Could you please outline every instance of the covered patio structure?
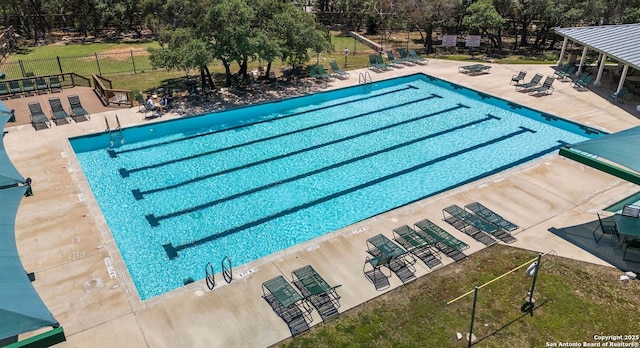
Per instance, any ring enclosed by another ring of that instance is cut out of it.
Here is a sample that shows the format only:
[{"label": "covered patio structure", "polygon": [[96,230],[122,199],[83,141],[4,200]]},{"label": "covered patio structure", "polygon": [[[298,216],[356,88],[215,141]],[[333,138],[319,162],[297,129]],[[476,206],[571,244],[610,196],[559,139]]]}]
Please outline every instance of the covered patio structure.
[{"label": "covered patio structure", "polygon": [[[601,81],[607,59],[611,58],[622,64],[622,71],[614,93],[618,96],[625,84],[625,81],[629,81],[635,85],[636,83],[640,85],[640,47],[637,43],[637,39],[640,35],[640,23],[633,24],[609,25],[581,27],[559,28],[555,28],[555,32],[564,38],[562,47],[558,62],[558,66],[563,65],[564,58],[569,40],[583,46],[582,56],[580,62],[576,75],[582,74],[586,55],[589,49],[599,52],[599,58],[597,64],[597,74],[593,84],[597,87],[601,85]],[[638,72],[637,75],[627,76],[629,72],[629,67]],[[640,112],[640,104],[635,108]]]}]

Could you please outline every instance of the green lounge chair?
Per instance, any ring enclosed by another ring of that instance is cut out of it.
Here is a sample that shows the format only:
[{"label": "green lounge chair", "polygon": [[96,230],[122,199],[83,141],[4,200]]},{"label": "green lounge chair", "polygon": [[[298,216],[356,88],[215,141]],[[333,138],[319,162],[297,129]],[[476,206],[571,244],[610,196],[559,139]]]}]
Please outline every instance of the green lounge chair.
[{"label": "green lounge chair", "polygon": [[69,114],[65,111],[59,98],[49,98],[48,101],[51,108],[52,118],[56,125],[65,124],[69,123],[68,117],[69,119]]},{"label": "green lounge chair", "polygon": [[547,95],[552,94],[554,89],[552,85],[555,80],[555,78],[550,76],[548,76],[542,85],[529,89],[529,94],[534,95],[534,94],[538,96],[543,95]]},{"label": "green lounge chair", "polygon": [[386,52],[387,56],[387,59],[390,65],[397,68],[403,68],[406,63],[405,61],[396,59],[392,51],[388,51]]},{"label": "green lounge chair", "polygon": [[393,230],[394,236],[395,234],[394,240],[400,244],[404,248],[416,257],[420,259],[431,269],[437,268],[442,265],[439,255],[431,249],[431,244],[435,244],[435,240],[431,239],[426,236],[419,233],[407,225],[403,225]]},{"label": "green lounge chair", "polygon": [[409,57],[405,49],[401,48],[397,50],[401,59],[409,64],[419,64],[417,60],[413,58]]},{"label": "green lounge chair", "polygon": [[343,79],[348,79],[350,75],[349,73],[340,69],[336,61],[331,61],[330,64],[331,69],[334,73],[336,77]]},{"label": "green lounge chair", "polygon": [[320,276],[312,266],[308,265],[297,269],[292,272],[293,284],[299,289],[302,294],[316,309],[324,321],[331,319],[339,314],[337,309],[340,305],[339,301],[340,297],[335,290],[342,285],[331,286]]},{"label": "green lounge chair", "polygon": [[280,275],[267,281],[262,284],[263,293],[263,297],[272,308],[277,315],[283,319],[288,326],[292,335],[294,337],[310,329],[307,321],[312,322],[311,311],[301,295],[294,289],[292,285],[287,282],[285,278]]},{"label": "green lounge chair", "polygon": [[376,61],[379,66],[383,67],[383,70],[391,70],[393,66],[392,64],[385,63],[383,58],[381,54],[374,54],[373,56],[375,57]]},{"label": "green lounge chair", "polygon": [[61,84],[58,76],[51,76],[49,79],[49,87],[51,92],[58,92],[62,90],[62,86]]},{"label": "green lounge chair", "polygon": [[35,82],[31,79],[24,79],[26,80],[22,80],[22,89],[24,94],[27,95],[31,95],[36,93],[36,89],[34,83]]},{"label": "green lounge chair", "polygon": [[515,87],[516,87],[516,91],[527,91],[532,88],[536,87],[540,83],[541,79],[542,81],[543,75],[538,73],[534,75],[534,76],[529,82],[516,84]]},{"label": "green lounge chair", "polygon": [[486,221],[475,215],[468,212],[456,205],[452,205],[443,209],[444,220],[460,231],[470,236],[486,246],[490,246],[496,244],[496,240],[492,236],[506,243],[512,243],[516,241],[509,233],[500,229],[496,226]]},{"label": "green lounge chair", "polygon": [[527,72],[523,70],[524,71],[520,71],[518,75],[516,75],[512,76],[511,81],[511,83],[516,82],[514,83],[518,84],[525,80],[524,79],[527,73]]},{"label": "green lounge chair", "polygon": [[492,66],[488,66],[483,64],[474,64],[472,65],[464,66],[459,68],[459,72],[460,71],[469,75],[476,75],[486,73],[488,73]]},{"label": "green lounge chair", "polygon": [[485,206],[478,202],[474,202],[466,205],[465,208],[485,220],[493,224],[506,231],[510,232],[518,229],[518,226],[505,219],[501,216]]},{"label": "green lounge chair", "polygon": [[316,68],[317,74],[319,78],[327,80],[335,80],[335,78],[326,72],[323,66],[321,65],[317,65]]},{"label": "green lounge chair", "polygon": [[379,71],[377,72],[388,70],[389,68],[386,64],[382,64],[378,63],[377,55],[375,54],[371,54],[370,53],[369,58],[368,68],[375,71]]},{"label": "green lounge chair", "polygon": [[70,114],[74,121],[77,122],[85,121],[90,119],[90,115],[85,109],[82,105],[79,96],[74,94],[67,96],[70,106]]},{"label": "green lounge chair", "polygon": [[46,81],[43,77],[37,77],[35,78],[36,84],[36,90],[39,95],[42,92],[47,93],[49,89],[49,87]]},{"label": "green lounge chair", "polygon": [[554,72],[554,76],[557,76],[559,80],[569,79],[573,76],[577,69],[574,65],[568,65],[567,68],[562,68]]},{"label": "green lounge chair", "polygon": [[468,73],[475,69],[479,68],[480,67],[484,65],[482,64],[471,64],[473,65],[469,65],[459,66],[458,68],[459,72],[466,73]]},{"label": "green lounge chair", "polygon": [[580,78],[573,81],[572,81],[571,85],[576,89],[582,90],[586,89],[588,85],[591,81],[593,78],[593,76],[589,74],[583,74]]},{"label": "green lounge chair", "polygon": [[367,239],[367,252],[375,258],[380,258],[382,261],[388,259],[388,263],[385,266],[395,273],[403,283],[416,279],[415,274],[415,270],[412,266],[417,261],[413,258],[408,258],[410,254],[394,243],[384,235],[379,234],[375,236]]},{"label": "green lounge chair", "polygon": [[18,81],[16,80],[10,80],[12,81],[8,81],[10,94],[14,97],[22,94],[22,89]]},{"label": "green lounge chair", "polygon": [[32,124],[36,131],[45,128],[49,128],[49,120],[44,113],[39,102],[32,102],[28,104],[28,106],[30,111],[30,115]]},{"label": "green lounge chair", "polygon": [[469,258],[461,251],[469,247],[467,244],[454,237],[444,230],[429,220],[425,219],[415,223],[414,225],[417,229],[415,231],[422,234],[428,238],[435,240],[435,247],[443,253],[457,262]]},{"label": "green lounge chair", "polygon": [[7,85],[4,81],[0,81],[0,98],[6,97],[10,97],[11,95],[11,94]]},{"label": "green lounge chair", "polygon": [[614,101],[623,100],[624,100],[624,98],[627,94],[628,93],[628,89],[625,85],[620,91],[620,92],[617,93],[614,91],[611,92],[608,97],[608,100],[613,103]]},{"label": "green lounge chair", "polygon": [[[364,263],[363,268],[363,272],[365,276],[375,287],[378,291],[386,289],[390,287],[390,283],[388,279],[391,277],[391,271],[389,266],[391,259],[386,256],[375,257],[371,258],[367,256]],[[383,266],[389,269],[389,275],[386,275],[382,270]]]},{"label": "green lounge chair", "polygon": [[422,57],[417,54],[415,50],[412,49],[408,50],[409,54],[409,56],[413,59],[414,59],[417,64],[424,65],[428,64],[428,59]]}]

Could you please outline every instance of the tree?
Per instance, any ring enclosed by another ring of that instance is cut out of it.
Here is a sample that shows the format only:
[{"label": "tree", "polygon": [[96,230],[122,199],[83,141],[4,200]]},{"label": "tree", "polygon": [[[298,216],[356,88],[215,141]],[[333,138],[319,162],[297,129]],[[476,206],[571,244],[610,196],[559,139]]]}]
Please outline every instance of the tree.
[{"label": "tree", "polygon": [[401,17],[406,19],[410,24],[405,29],[410,30],[414,28],[418,30],[422,38],[427,53],[434,53],[433,42],[433,33],[435,29],[442,26],[447,20],[451,18],[449,14],[454,10],[454,2],[451,0],[411,0],[403,3],[399,11]]},{"label": "tree", "polygon": [[479,0],[471,5],[467,10],[467,17],[464,18],[463,23],[466,26],[472,31],[478,32],[483,35],[487,35],[491,40],[493,47],[502,50],[501,29],[505,22],[504,18],[498,13],[490,0]]}]

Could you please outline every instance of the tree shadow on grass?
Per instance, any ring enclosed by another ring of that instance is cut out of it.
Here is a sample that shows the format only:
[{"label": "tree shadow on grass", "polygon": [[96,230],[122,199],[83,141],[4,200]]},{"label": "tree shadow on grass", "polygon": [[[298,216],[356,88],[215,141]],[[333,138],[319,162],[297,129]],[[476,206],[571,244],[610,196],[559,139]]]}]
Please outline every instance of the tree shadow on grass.
[{"label": "tree shadow on grass", "polygon": [[472,343],[471,345],[475,345],[481,342],[494,336],[506,328],[507,328],[511,325],[523,319],[524,317],[529,316],[533,316],[535,310],[543,306],[547,303],[547,300],[545,300],[533,308],[531,312],[523,312],[523,314],[519,316],[490,333]]}]

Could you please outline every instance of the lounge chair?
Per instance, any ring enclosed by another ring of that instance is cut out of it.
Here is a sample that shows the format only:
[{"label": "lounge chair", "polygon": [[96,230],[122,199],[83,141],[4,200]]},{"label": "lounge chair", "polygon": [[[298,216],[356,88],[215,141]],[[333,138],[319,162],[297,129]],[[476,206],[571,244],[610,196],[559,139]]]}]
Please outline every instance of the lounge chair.
[{"label": "lounge chair", "polygon": [[12,97],[19,96],[17,95],[22,95],[22,89],[19,82],[16,80],[11,80],[13,81],[8,81],[9,87],[9,91]]},{"label": "lounge chair", "polygon": [[394,236],[394,240],[400,244],[405,249],[423,261],[429,268],[433,269],[443,265],[442,264],[438,253],[431,248],[431,244],[435,244],[435,240],[427,237],[419,233],[407,225],[403,225],[393,230]]},{"label": "lounge chair", "polygon": [[335,80],[335,78],[331,75],[327,73],[322,65],[317,65],[316,67],[318,76],[323,79],[328,80]]},{"label": "lounge chair", "polygon": [[383,58],[381,54],[375,54],[372,56],[374,56],[378,65],[383,67],[384,70],[392,70],[390,69],[394,66],[392,64],[386,63],[385,63]]},{"label": "lounge chair", "polygon": [[529,82],[516,84],[515,87],[516,87],[516,91],[527,91],[532,88],[536,87],[540,83],[541,79],[542,81],[543,75],[538,73],[534,75],[534,76]]},{"label": "lounge chair", "polygon": [[345,71],[340,69],[336,61],[331,61],[330,64],[331,69],[333,72],[335,77],[342,79],[348,79],[350,75],[349,73]]},{"label": "lounge chair", "polygon": [[474,64],[472,65],[468,65],[459,67],[459,71],[466,74],[472,75],[476,75],[484,73],[488,73],[489,69],[491,69],[491,67],[483,64]]},{"label": "lounge chair", "polygon": [[639,206],[632,204],[627,204],[626,206],[625,204],[621,212],[621,215],[624,216],[637,218],[640,217],[640,206]]},{"label": "lounge chair", "polygon": [[418,63],[417,59],[412,58],[408,56],[407,52],[403,48],[399,48],[398,51],[400,58],[401,59],[409,64],[418,64]]},{"label": "lounge chair", "polygon": [[70,106],[70,114],[75,122],[85,121],[90,119],[90,115],[85,109],[82,105],[79,96],[74,94],[75,95],[69,95],[67,98],[69,102]]},{"label": "lounge chair", "polygon": [[[365,276],[375,287],[377,291],[383,290],[390,287],[390,283],[388,279],[391,277],[391,271],[389,265],[391,259],[387,256],[371,257],[367,256],[364,263],[363,268],[363,272]],[[381,268],[385,267],[389,269],[389,275],[385,274]]]},{"label": "lounge chair", "polygon": [[49,79],[49,88],[51,92],[58,92],[62,90],[62,86],[61,84],[58,76],[51,76]]},{"label": "lounge chair", "polygon": [[497,241],[490,236],[490,234],[497,232],[498,228],[495,226],[482,220],[478,217],[474,218],[471,214],[465,211],[457,205],[453,205],[443,209],[443,216],[445,221],[460,231],[470,236],[477,241],[487,246],[495,245]]},{"label": "lounge chair", "polygon": [[554,76],[557,76],[559,80],[562,80],[571,79],[577,70],[576,66],[572,65],[568,65],[566,68],[562,68],[554,72]]},{"label": "lounge chair", "polygon": [[375,258],[389,259],[388,263],[385,266],[387,267],[398,276],[403,283],[416,279],[414,272],[416,271],[412,266],[416,261],[413,257],[409,258],[410,254],[394,243],[384,235],[380,234],[367,239],[367,252]]},{"label": "lounge chair", "polygon": [[394,56],[392,51],[391,50],[386,52],[388,61],[391,65],[397,68],[401,68],[408,63],[404,62],[406,61],[396,59]]},{"label": "lounge chair", "polygon": [[31,79],[26,79],[22,81],[22,89],[24,94],[27,95],[31,95],[36,93],[36,89],[34,83],[35,82]]},{"label": "lounge chair", "polygon": [[524,79],[527,73],[527,72],[523,70],[524,71],[520,71],[518,75],[516,75],[512,76],[511,81],[511,83],[516,82],[514,83],[518,84],[525,80]]},{"label": "lounge chair", "polygon": [[414,59],[417,64],[424,65],[428,64],[428,62],[429,60],[418,55],[415,50],[412,49],[408,50],[409,54],[409,56],[413,59]]},{"label": "lounge chair", "polygon": [[623,100],[625,100],[624,99],[628,92],[628,88],[625,86],[620,90],[621,91],[617,93],[614,91],[611,92],[608,97],[608,100],[613,103],[614,101]]},{"label": "lounge chair", "polygon": [[573,80],[571,84],[574,88],[582,90],[587,88],[588,84],[590,83],[593,78],[593,76],[589,74],[583,74],[579,79]]},{"label": "lounge chair", "polygon": [[68,117],[69,119],[69,114],[65,111],[59,98],[49,98],[48,101],[51,108],[52,118],[56,125],[65,124],[69,123]]},{"label": "lounge chair", "polygon": [[35,78],[36,84],[36,90],[39,95],[42,92],[47,93],[49,89],[49,87],[46,81],[43,77],[37,77]]},{"label": "lounge chair", "polygon": [[415,223],[414,225],[417,229],[415,231],[422,234],[427,238],[431,238],[436,242],[435,247],[443,253],[457,262],[469,258],[461,251],[469,247],[467,244],[459,240],[429,220],[425,219]]},{"label": "lounge chair", "polygon": [[293,284],[299,289],[302,294],[316,309],[324,321],[331,319],[339,314],[337,309],[340,305],[339,301],[340,297],[335,290],[342,285],[331,286],[320,276],[312,266],[308,265],[292,271]]},{"label": "lounge chair", "polygon": [[529,89],[529,94],[534,95],[534,94],[538,96],[543,95],[547,95],[552,94],[554,89],[552,85],[555,80],[555,78],[551,76],[547,76],[545,80],[541,86],[539,86]]},{"label": "lounge chair", "polygon": [[11,94],[7,85],[4,81],[0,81],[0,98],[6,97],[10,97],[11,95]]},{"label": "lounge chair", "polygon": [[383,63],[383,64],[378,63],[377,55],[375,54],[371,54],[370,53],[369,58],[368,68],[375,71],[383,71],[388,70],[391,68],[389,66]]},{"label": "lounge chair", "polygon": [[465,208],[485,220],[493,224],[506,231],[510,232],[518,229],[518,226],[512,223],[505,219],[501,216],[478,202],[474,202],[466,205]]},{"label": "lounge chair", "polygon": [[267,281],[262,284],[263,292],[263,297],[272,308],[277,315],[283,319],[288,326],[293,337],[309,330],[307,320],[312,323],[311,311],[301,295],[286,280],[283,276],[278,276]]},{"label": "lounge chair", "polygon": [[36,131],[40,129],[49,127],[49,120],[44,113],[39,102],[32,102],[28,104],[28,106],[30,111],[30,115],[32,124]]}]

